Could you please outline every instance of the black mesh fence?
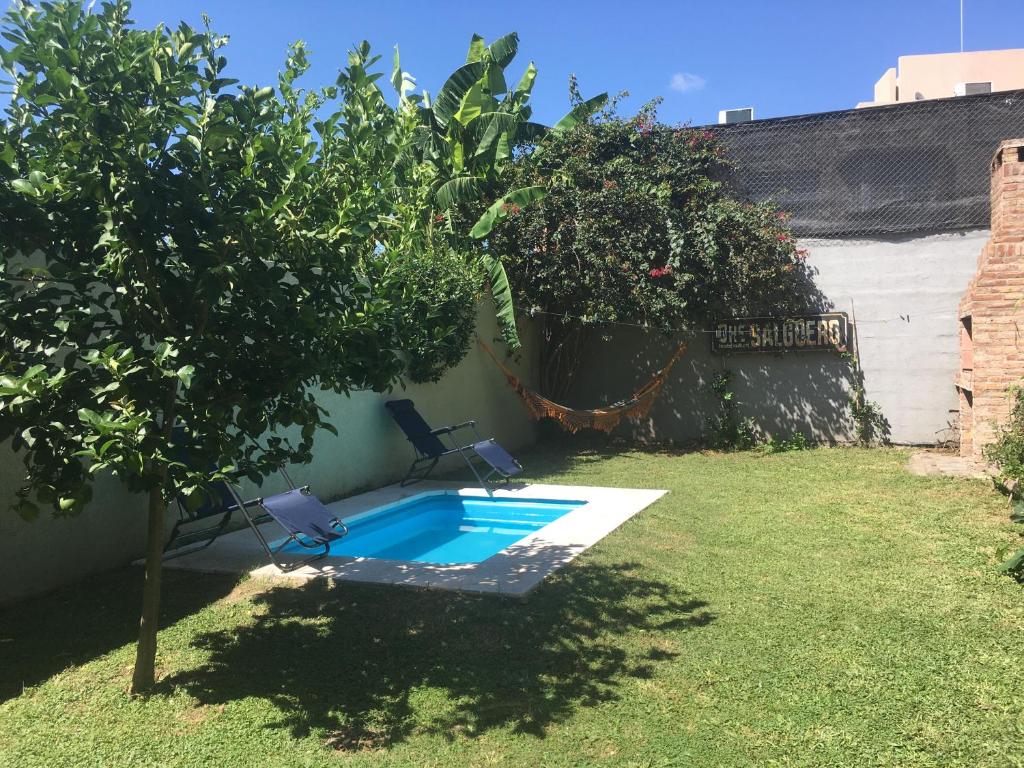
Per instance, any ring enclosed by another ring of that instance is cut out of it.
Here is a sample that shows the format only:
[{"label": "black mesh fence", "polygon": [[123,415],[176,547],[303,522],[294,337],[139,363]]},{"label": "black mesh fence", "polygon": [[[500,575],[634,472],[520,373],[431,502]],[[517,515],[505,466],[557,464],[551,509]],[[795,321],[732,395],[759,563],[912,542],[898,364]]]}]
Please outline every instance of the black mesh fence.
[{"label": "black mesh fence", "polygon": [[794,233],[806,237],[880,236],[905,233],[989,227],[989,163],[1000,141],[1024,136],[1024,90],[927,101],[714,126],[733,166],[726,179],[739,196],[755,201],[769,200],[791,214]]}]

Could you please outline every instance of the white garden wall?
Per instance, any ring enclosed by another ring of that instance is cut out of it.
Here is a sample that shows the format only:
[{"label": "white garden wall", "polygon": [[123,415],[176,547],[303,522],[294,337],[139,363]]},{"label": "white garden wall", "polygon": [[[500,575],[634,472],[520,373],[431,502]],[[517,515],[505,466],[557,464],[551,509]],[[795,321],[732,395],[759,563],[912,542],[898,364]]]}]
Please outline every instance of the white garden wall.
[{"label": "white garden wall", "polygon": [[[890,424],[894,443],[928,444],[943,436],[959,405],[953,381],[959,367],[958,304],[973,273],[988,230],[973,231],[866,240],[804,240],[799,245],[809,251],[808,262],[817,272],[815,283],[836,308],[855,317],[867,397],[878,402]],[[798,430],[818,440],[845,441],[852,437],[848,410],[849,366],[834,353],[748,354],[712,355],[707,333],[692,339],[689,351],[672,374],[652,412],[643,423],[622,428],[625,433],[644,439],[687,442],[700,438],[702,423],[713,404],[703,388],[718,369],[727,368],[735,372],[734,388],[744,410],[768,434],[786,436]],[[592,407],[626,397],[663,365],[679,338],[669,339],[633,328],[614,333],[611,342],[596,341],[590,346],[571,401],[578,407]]]}]

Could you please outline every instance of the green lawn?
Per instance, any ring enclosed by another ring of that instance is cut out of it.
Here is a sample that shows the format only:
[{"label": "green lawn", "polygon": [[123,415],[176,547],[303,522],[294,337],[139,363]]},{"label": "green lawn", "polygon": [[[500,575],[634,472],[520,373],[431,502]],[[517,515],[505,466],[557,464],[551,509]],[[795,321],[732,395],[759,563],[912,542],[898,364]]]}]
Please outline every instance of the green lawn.
[{"label": "green lawn", "polygon": [[110,574],[0,613],[0,766],[328,766],[621,765],[1024,766],[1024,595],[1019,584],[994,572],[999,550],[1019,540],[1001,499],[978,481],[912,478],[904,471],[905,452],[826,449],[769,456],[550,450],[524,455],[532,479],[561,483],[667,488],[671,492],[522,602],[387,588],[312,584],[302,587],[169,572],[158,693],[144,701],[126,698],[141,574],[133,570]]}]

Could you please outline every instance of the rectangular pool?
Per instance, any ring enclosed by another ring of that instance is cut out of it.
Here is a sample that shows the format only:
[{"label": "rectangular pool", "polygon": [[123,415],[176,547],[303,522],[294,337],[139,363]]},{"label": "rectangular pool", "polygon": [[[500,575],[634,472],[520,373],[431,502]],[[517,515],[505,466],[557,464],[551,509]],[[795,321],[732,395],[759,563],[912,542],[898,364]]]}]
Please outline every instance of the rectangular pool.
[{"label": "rectangular pool", "polygon": [[[423,495],[362,515],[350,522],[348,535],[331,543],[330,555],[407,561],[440,565],[482,562],[588,502],[584,501],[471,496],[443,492]],[[293,542],[283,552],[300,552],[302,548]]]}]

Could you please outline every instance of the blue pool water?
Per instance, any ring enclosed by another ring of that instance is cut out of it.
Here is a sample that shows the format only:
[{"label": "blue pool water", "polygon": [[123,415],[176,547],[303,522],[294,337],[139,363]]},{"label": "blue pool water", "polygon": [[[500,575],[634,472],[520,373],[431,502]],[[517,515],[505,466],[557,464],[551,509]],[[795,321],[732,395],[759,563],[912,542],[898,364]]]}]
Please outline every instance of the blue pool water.
[{"label": "blue pool water", "polygon": [[[349,535],[331,543],[330,555],[411,561],[442,565],[481,562],[572,511],[584,505],[582,501],[495,498],[437,494],[417,498],[360,518],[349,525]],[[288,552],[301,551],[296,543],[282,550]]]}]

